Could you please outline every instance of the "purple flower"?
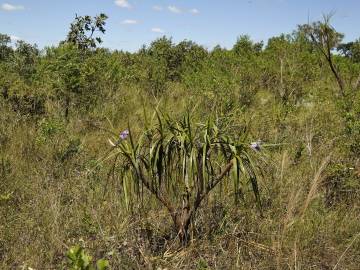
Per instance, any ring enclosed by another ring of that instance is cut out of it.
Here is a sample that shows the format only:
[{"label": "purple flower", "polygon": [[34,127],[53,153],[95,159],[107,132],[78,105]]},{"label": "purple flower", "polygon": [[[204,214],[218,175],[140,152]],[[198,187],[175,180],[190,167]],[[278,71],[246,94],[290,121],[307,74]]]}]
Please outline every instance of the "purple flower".
[{"label": "purple flower", "polygon": [[251,148],[256,151],[260,151],[261,149],[261,142],[260,140],[256,142],[252,142],[250,145],[250,149]]},{"label": "purple flower", "polygon": [[123,131],[120,133],[120,138],[121,140],[125,140],[128,136],[129,134],[129,130],[127,129]]}]

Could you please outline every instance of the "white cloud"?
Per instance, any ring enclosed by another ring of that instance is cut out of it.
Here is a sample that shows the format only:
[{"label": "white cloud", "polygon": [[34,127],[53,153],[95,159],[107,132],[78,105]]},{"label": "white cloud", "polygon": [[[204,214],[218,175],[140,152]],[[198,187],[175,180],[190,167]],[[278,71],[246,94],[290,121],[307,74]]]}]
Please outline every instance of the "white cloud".
[{"label": "white cloud", "polygon": [[152,28],[151,31],[157,33],[165,33],[165,31],[163,29],[159,28]]},{"label": "white cloud", "polygon": [[161,6],[156,5],[152,7],[153,10],[158,11],[162,11],[163,9],[163,7]]},{"label": "white cloud", "polygon": [[199,10],[195,8],[194,8],[190,10],[189,11],[189,12],[195,15],[199,13]]},{"label": "white cloud", "polygon": [[5,11],[11,11],[24,10],[24,6],[20,5],[14,5],[7,3],[5,3],[1,5],[1,9]]},{"label": "white cloud", "polygon": [[171,12],[176,13],[180,13],[183,11],[181,9],[175,6],[168,6],[168,10]]},{"label": "white cloud", "polygon": [[122,8],[131,8],[131,6],[127,0],[116,0],[115,3],[116,5]]},{"label": "white cloud", "polygon": [[137,20],[127,19],[121,22],[123,24],[138,24],[138,21]]},{"label": "white cloud", "polygon": [[10,38],[12,42],[16,42],[16,41],[20,40],[20,37],[13,35],[11,35]]}]

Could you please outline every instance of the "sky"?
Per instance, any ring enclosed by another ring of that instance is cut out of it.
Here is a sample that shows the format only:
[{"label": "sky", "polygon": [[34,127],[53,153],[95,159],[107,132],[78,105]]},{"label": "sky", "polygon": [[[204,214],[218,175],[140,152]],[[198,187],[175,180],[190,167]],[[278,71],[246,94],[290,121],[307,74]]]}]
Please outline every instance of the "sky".
[{"label": "sky", "polygon": [[94,16],[104,12],[109,18],[106,25],[106,33],[103,37],[103,47],[133,52],[159,37],[165,35],[172,38],[175,43],[185,39],[194,41],[210,49],[217,45],[230,49],[240,35],[247,34],[255,41],[266,41],[271,37],[286,33],[290,33],[296,29],[297,25],[321,19],[323,14],[334,12],[332,23],[336,30],[345,34],[345,41],[355,40],[360,37],[360,17],[358,13],[360,9],[360,0],[220,0],[86,0],[0,0],[0,33],[10,35],[13,41],[21,39],[31,43],[35,43],[41,48],[46,46],[57,45],[59,41],[64,40],[75,15],[89,15]]}]

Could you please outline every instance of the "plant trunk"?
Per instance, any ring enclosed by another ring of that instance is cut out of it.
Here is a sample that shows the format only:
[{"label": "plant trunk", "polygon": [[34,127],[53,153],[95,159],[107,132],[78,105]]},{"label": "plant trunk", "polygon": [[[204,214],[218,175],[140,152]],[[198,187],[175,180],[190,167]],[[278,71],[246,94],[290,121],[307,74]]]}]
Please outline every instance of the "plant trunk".
[{"label": "plant trunk", "polygon": [[186,210],[188,209],[183,209],[182,211],[175,216],[175,220],[174,222],[175,228],[179,238],[181,246],[184,247],[188,245],[190,240],[189,227],[191,220],[191,216],[190,211]]},{"label": "plant trunk", "polygon": [[4,88],[3,86],[2,92],[3,93],[1,93],[4,99],[8,99],[9,97],[9,90],[7,86],[5,86]]},{"label": "plant trunk", "polygon": [[70,98],[68,95],[65,100],[65,111],[64,116],[66,121],[68,122],[69,113],[70,105]]},{"label": "plant trunk", "polygon": [[[170,214],[172,218],[176,232],[182,246],[183,247],[187,246],[191,240],[189,232],[189,227],[196,212],[200,205],[202,201],[208,194],[212,189],[216,187],[219,182],[228,174],[233,165],[233,161],[230,161],[223,170],[210,184],[205,187],[201,185],[195,197],[193,205],[190,204],[190,198],[191,192],[187,187],[183,195],[182,206],[176,208],[171,202],[166,195],[158,190],[154,189],[151,185],[151,181],[144,174],[140,168],[136,168],[136,172],[139,177],[146,188],[166,207]],[[201,172],[199,175],[200,183],[203,183],[202,178]],[[198,168],[202,168],[201,162]]]},{"label": "plant trunk", "polygon": [[192,212],[190,208],[190,193],[186,193],[183,198],[182,207],[180,208],[172,215],[175,228],[180,241],[181,246],[183,247],[187,246],[190,240],[189,227],[192,217]]}]

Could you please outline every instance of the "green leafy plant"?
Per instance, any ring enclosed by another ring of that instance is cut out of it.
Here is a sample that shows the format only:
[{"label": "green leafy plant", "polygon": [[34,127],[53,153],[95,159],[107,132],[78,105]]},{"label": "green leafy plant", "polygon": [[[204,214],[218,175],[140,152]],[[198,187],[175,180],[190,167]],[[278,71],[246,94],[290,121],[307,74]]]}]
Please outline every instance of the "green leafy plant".
[{"label": "green leafy plant", "polygon": [[93,17],[87,15],[85,16],[76,16],[74,22],[71,24],[69,33],[68,34],[66,42],[74,44],[81,50],[86,50],[92,48],[96,48],[97,44],[103,43],[101,37],[94,37],[94,35],[97,31],[102,33],[103,35],[106,31],[104,27],[106,23],[107,15],[101,13],[100,15]]},{"label": "green leafy plant", "polygon": [[59,161],[64,162],[67,160],[71,159],[74,156],[80,152],[81,148],[81,140],[78,138],[77,138],[69,141],[69,142],[65,149],[57,154],[57,157]]},{"label": "green leafy plant", "polygon": [[52,139],[53,139],[56,134],[60,134],[64,132],[64,126],[62,122],[58,119],[54,118],[55,119],[50,118],[48,119],[43,119],[39,122],[38,133],[36,140],[39,143],[44,143]]},{"label": "green leafy plant", "polygon": [[13,50],[10,45],[11,41],[11,37],[5,34],[1,34],[0,32],[0,61],[7,60],[13,51]]},{"label": "green leafy plant", "polygon": [[188,113],[179,122],[157,111],[152,119],[156,118],[137,138],[128,130],[121,133],[119,141],[113,146],[121,170],[125,200],[128,207],[132,199],[142,194],[143,188],[147,189],[168,211],[171,217],[178,236],[182,245],[186,245],[190,239],[188,231],[189,226],[202,202],[218,184],[231,176],[233,183],[235,198],[241,198],[249,182],[256,200],[260,206],[260,195],[257,181],[256,166],[251,155],[256,152],[250,149],[247,140],[247,129],[237,130],[237,136],[226,135],[232,129],[218,121],[209,120],[204,124],[194,122]]},{"label": "green leafy plant", "polygon": [[75,247],[71,247],[67,253],[67,257],[69,261],[69,269],[72,270],[104,270],[109,269],[109,263],[108,261],[104,259],[99,259],[96,263],[96,267],[92,262],[92,257],[86,253],[84,249],[82,247],[78,246],[73,246]]}]

